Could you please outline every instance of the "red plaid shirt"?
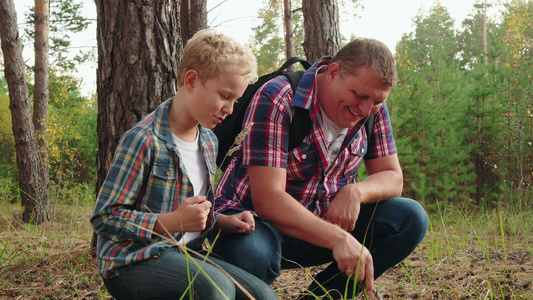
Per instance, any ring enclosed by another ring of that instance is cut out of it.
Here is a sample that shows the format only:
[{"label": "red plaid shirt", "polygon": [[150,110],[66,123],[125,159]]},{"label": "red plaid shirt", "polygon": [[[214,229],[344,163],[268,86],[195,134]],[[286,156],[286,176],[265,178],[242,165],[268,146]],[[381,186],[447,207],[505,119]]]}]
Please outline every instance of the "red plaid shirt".
[{"label": "red plaid shirt", "polygon": [[[318,67],[327,64],[331,58],[325,57],[315,64],[304,74],[294,96],[291,86],[285,76],[280,76],[270,81],[258,90],[248,109],[243,126],[253,121],[252,131],[245,138],[242,145],[243,155],[232,160],[218,184],[215,194],[215,209],[220,212],[230,209],[243,210],[253,210],[249,182],[245,167],[249,165],[283,168],[287,169],[287,180],[286,191],[316,215],[324,217],[331,202],[341,188],[345,186],[356,173],[362,161],[391,155],[397,152],[386,104],[376,113],[371,141],[367,141],[364,125],[366,118],[348,130],[333,166],[329,167],[327,146],[322,125],[324,121],[318,102],[314,83]],[[288,150],[289,138],[288,140],[289,127],[293,114],[292,106],[302,107],[308,110],[314,123],[311,131],[301,144],[292,150]]]}]

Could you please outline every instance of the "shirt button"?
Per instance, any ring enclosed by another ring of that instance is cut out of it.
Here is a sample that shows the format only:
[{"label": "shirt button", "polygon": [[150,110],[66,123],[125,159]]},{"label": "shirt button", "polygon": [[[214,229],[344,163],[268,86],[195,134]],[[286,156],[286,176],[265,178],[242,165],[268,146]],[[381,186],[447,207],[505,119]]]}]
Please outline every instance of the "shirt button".
[{"label": "shirt button", "polygon": [[363,154],[365,151],[364,146],[362,149]]},{"label": "shirt button", "polygon": [[306,159],[307,157],[306,153],[305,155],[304,153],[302,156],[303,159]]}]

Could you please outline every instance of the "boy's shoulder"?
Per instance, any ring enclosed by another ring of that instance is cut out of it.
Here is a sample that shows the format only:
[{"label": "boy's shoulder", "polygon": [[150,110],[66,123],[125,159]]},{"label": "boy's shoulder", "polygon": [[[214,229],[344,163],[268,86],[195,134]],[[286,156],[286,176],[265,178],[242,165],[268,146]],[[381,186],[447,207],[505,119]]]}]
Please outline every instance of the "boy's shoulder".
[{"label": "boy's shoulder", "polygon": [[170,130],[170,126],[168,123],[168,109],[170,105],[170,99],[161,104],[153,111],[144,117],[138,122],[130,129],[124,133],[124,138],[129,140],[134,139],[141,139],[145,140],[150,139],[154,137],[154,135],[164,140],[164,132]]}]

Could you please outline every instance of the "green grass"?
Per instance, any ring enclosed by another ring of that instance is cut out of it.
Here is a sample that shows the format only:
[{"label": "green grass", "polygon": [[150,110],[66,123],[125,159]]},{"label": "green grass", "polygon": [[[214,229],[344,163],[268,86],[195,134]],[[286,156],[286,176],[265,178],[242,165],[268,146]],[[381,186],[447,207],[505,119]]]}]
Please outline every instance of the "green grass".
[{"label": "green grass", "polygon": [[[430,217],[430,227],[426,238],[411,256],[379,278],[375,284],[380,294],[390,299],[533,299],[533,214],[530,207],[520,202],[488,209],[468,205],[460,206],[443,202],[427,205]],[[20,222],[20,205],[0,198],[0,299],[64,299],[110,299],[97,273],[95,260],[88,250],[92,232],[88,221],[92,210],[94,198],[91,185],[77,185],[53,189],[51,217],[53,221],[42,225],[31,225]],[[271,285],[282,299],[295,299],[300,292],[304,291],[313,278],[324,266],[284,271],[281,277]],[[365,295],[359,295],[357,299],[365,299]],[[367,299],[376,299],[369,294]]]}]

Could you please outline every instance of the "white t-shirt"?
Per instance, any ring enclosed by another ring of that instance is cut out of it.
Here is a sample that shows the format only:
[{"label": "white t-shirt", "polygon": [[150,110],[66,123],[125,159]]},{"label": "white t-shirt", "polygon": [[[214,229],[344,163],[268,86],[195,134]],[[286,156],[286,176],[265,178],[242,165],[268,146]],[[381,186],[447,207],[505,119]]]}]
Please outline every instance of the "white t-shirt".
[{"label": "white t-shirt", "polygon": [[[198,131],[197,133],[195,141],[189,143],[182,140],[173,134],[173,138],[181,156],[182,162],[186,170],[193,187],[194,196],[201,195],[206,195],[207,189],[207,168],[204,159],[201,147],[199,146]],[[200,231],[196,232],[186,232],[178,243],[178,244],[182,245],[194,239],[200,235]]]},{"label": "white t-shirt", "polygon": [[328,169],[333,163],[336,159],[339,153],[340,148],[348,131],[348,128],[343,128],[337,125],[327,117],[324,111],[320,107],[323,120],[322,128],[324,133],[328,149]]}]

